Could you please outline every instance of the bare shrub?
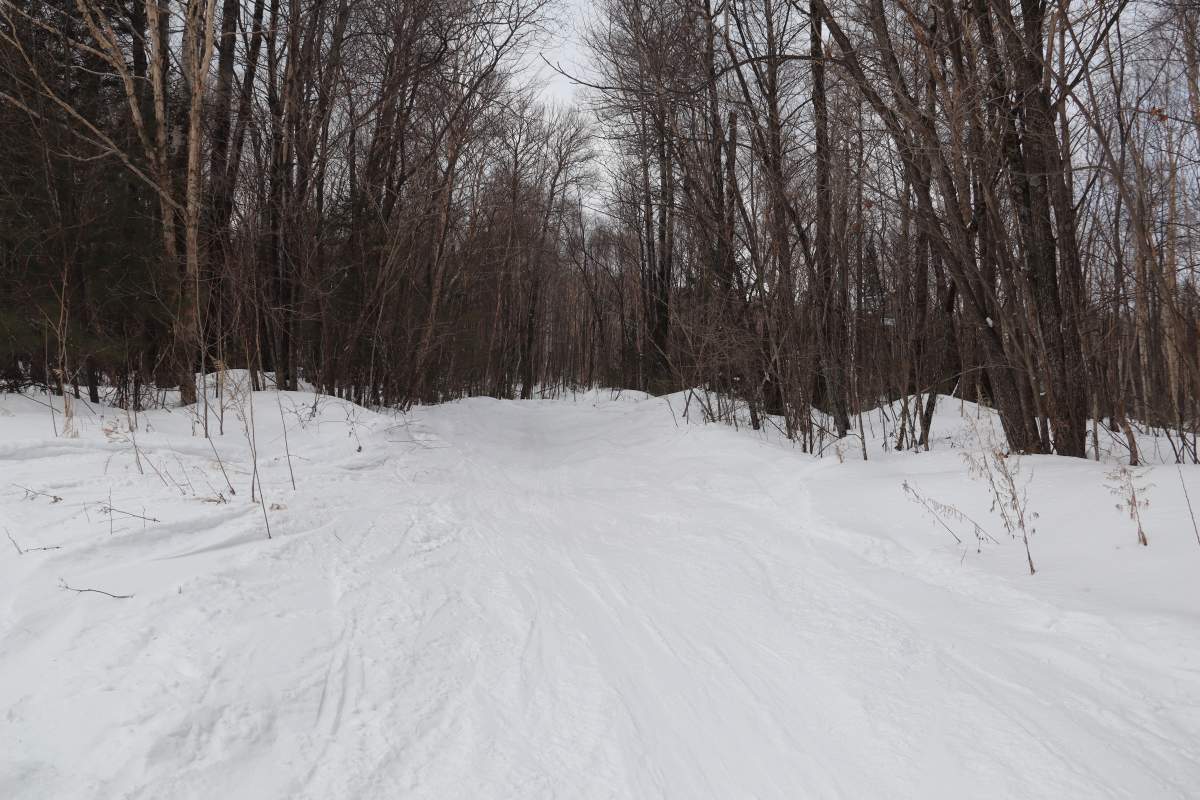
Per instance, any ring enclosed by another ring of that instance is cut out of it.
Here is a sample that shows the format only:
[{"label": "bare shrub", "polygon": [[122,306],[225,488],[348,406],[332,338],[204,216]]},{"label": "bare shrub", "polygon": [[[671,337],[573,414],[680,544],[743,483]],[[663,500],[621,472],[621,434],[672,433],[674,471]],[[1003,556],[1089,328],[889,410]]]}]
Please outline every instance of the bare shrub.
[{"label": "bare shrub", "polygon": [[1127,511],[1131,520],[1135,523],[1138,544],[1148,547],[1148,541],[1141,518],[1141,511],[1150,505],[1146,494],[1151,485],[1145,481],[1146,473],[1133,467],[1122,465],[1107,475],[1110,492],[1121,500],[1116,507],[1118,511]]}]

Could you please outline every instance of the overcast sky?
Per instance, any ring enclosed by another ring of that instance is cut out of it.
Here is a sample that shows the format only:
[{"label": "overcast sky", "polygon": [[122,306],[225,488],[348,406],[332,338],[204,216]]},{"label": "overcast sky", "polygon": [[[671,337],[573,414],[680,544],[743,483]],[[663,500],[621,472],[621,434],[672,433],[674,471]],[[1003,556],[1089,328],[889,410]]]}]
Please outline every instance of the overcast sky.
[{"label": "overcast sky", "polygon": [[[539,52],[552,63],[560,63],[567,72],[577,74],[586,68],[585,60],[586,56],[579,45],[579,34],[592,12],[592,0],[555,0],[555,13],[560,19]],[[542,95],[546,102],[571,103],[575,98],[577,90],[567,78],[557,74],[543,63],[536,52],[533,56],[537,73],[545,84]]]}]

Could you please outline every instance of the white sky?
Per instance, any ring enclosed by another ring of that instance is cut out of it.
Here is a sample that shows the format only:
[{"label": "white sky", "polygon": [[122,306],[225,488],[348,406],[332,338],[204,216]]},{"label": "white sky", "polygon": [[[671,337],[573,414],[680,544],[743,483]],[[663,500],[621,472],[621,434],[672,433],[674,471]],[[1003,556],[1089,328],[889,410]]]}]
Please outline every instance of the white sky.
[{"label": "white sky", "polygon": [[[554,12],[559,19],[557,26],[551,31],[539,53],[552,63],[559,64],[570,74],[579,74],[587,69],[584,63],[586,55],[581,49],[579,35],[591,14],[593,0],[556,0]],[[571,104],[576,97],[578,90],[567,78],[557,74],[543,63],[536,51],[532,57],[535,73],[545,85],[542,91],[542,98],[547,103]]]}]

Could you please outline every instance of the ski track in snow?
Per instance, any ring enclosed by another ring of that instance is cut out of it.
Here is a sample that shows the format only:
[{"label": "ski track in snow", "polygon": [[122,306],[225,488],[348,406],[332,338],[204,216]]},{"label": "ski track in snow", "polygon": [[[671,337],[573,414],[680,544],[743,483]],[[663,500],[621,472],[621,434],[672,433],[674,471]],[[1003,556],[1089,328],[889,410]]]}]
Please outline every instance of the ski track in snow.
[{"label": "ski track in snow", "polygon": [[[1200,628],[1193,606],[1121,610],[1020,573],[1019,544],[968,559],[927,532],[891,537],[851,524],[849,509],[887,503],[848,483],[850,473],[732,429],[675,425],[662,401],[513,403],[481,399],[416,410],[405,424],[373,414],[348,437],[339,404],[306,428],[289,426],[298,490],[290,491],[274,401],[258,396],[259,453],[275,539],[266,541],[261,508],[248,502],[250,464],[236,431],[215,440],[239,494],[228,504],[209,503],[169,485],[186,479],[224,486],[215,460],[177,412],[139,440],[147,459],[171,476],[138,475],[128,446],[86,430],[81,440],[33,439],[34,417],[0,418],[11,440],[0,445],[0,521],[25,548],[62,543],[62,550],[0,555],[0,798],[275,798],[1188,797],[1200,786]],[[59,590],[57,579],[135,596],[121,601]],[[109,519],[96,511],[112,492],[112,506],[162,520]],[[16,483],[64,497],[26,499]]]}]

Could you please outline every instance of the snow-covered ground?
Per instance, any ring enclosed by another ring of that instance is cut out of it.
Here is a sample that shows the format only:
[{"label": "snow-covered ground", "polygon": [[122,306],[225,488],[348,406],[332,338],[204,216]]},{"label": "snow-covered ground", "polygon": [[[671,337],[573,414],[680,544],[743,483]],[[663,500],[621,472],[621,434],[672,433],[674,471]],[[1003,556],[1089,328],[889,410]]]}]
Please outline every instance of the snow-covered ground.
[{"label": "snow-covered ground", "polygon": [[[968,476],[962,453],[982,453],[973,407],[943,402],[931,454],[889,454],[869,431],[869,460],[807,457],[774,437],[680,419],[683,400],[593,393],[561,401],[502,402],[482,398],[386,416],[313,394],[228,392],[210,404],[211,445],[183,408],[130,416],[114,408],[77,408],[75,438],[56,436],[47,397],[0,396],[0,560],[0,798],[402,798],[1194,797],[1200,786],[1200,551],[1180,477],[1200,513],[1200,469],[1160,464],[1142,476],[1146,548],[1111,488],[1113,464],[1042,457],[1019,460],[1037,575],[1028,575],[1023,544],[1005,531],[985,483]],[[902,488],[906,483],[938,509],[954,535]],[[251,503],[255,449],[265,506]]]}]

